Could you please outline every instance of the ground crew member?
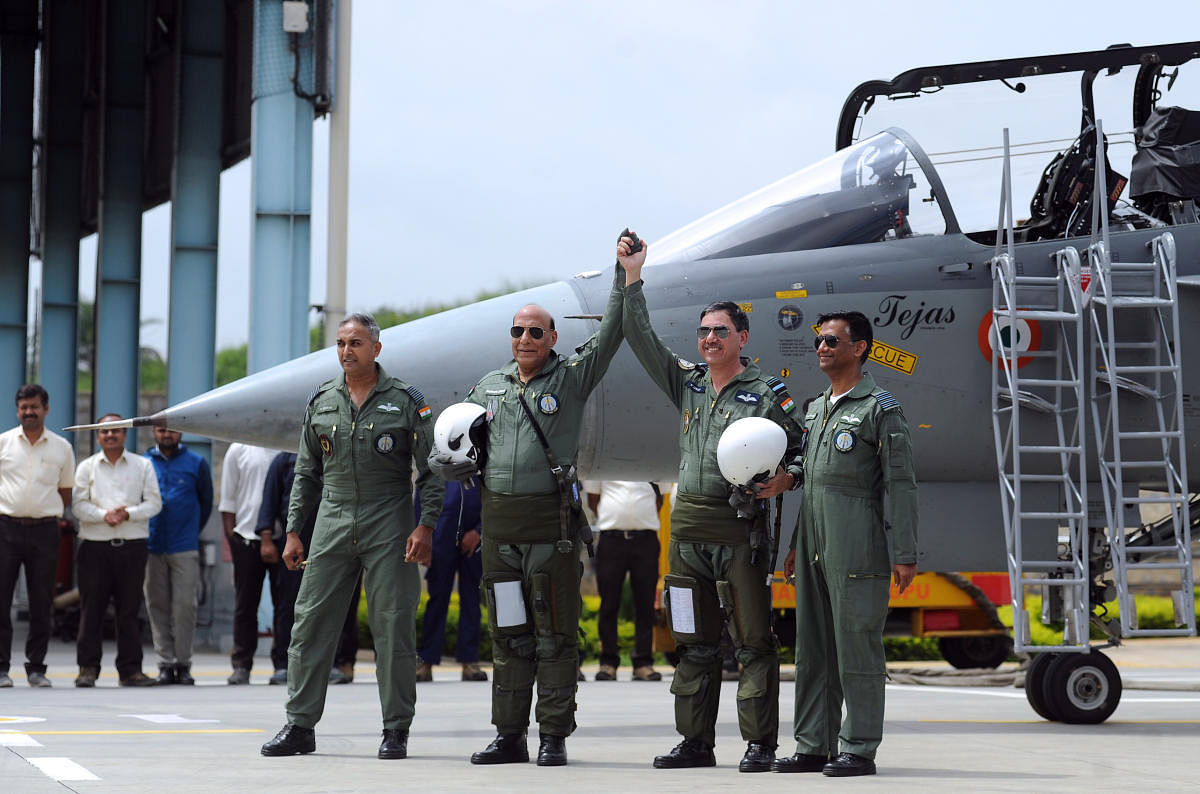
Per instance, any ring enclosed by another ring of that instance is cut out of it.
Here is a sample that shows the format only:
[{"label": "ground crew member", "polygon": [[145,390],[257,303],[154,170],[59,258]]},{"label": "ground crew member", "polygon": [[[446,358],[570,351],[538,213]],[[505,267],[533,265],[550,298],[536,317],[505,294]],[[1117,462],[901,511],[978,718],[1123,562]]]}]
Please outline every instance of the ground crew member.
[{"label": "ground crew member", "polygon": [[[322,384],[308,403],[300,436],[283,557],[289,569],[297,570],[306,553],[298,533],[310,511],[317,506],[317,520],[297,601],[288,658],[288,722],[276,737],[262,746],[262,755],[291,755],[315,751],[314,726],[322,715],[334,651],[359,572],[364,570],[370,625],[375,643],[378,683],[383,716],[383,738],[377,756],[386,759],[405,758],[416,695],[415,615],[421,588],[418,564],[430,562],[432,530],[441,509],[445,485],[428,471],[426,460],[431,444],[431,411],[418,389],[388,375],[375,361],[380,351],[379,326],[369,314],[351,314],[338,326],[337,351],[344,375]],[[422,507],[419,524],[413,529],[411,458],[416,460]]]},{"label": "ground crew member", "polygon": [[[556,354],[553,347],[557,339],[553,317],[540,305],[527,305],[516,312],[511,330],[513,361],[483,377],[465,399],[486,408],[487,435],[486,462],[482,472],[483,571],[493,644],[492,720],[499,735],[483,750],[470,757],[473,764],[528,762],[526,738],[535,680],[538,692],[536,714],[540,735],[538,766],[566,765],[565,739],[575,728],[581,564],[579,540],[564,511],[558,481],[551,471],[548,453],[564,473],[573,468],[586,400],[603,376],[620,344],[624,276],[617,267],[613,287],[598,331],[570,356]],[[532,422],[536,421],[550,446],[546,453]]]},{"label": "ground crew member", "polygon": [[[792,417],[794,404],[781,380],[763,375],[756,365],[739,355],[749,339],[749,321],[736,304],[727,301],[710,304],[701,314],[697,345],[704,364],[694,364],[673,354],[652,331],[640,275],[646,251],[630,254],[631,237],[621,238],[617,257],[626,270],[624,333],[646,371],[681,412],[678,498],[672,517],[668,556],[670,572],[672,629],[680,659],[671,687],[675,700],[676,728],[685,740],[653,763],[656,768],[715,766],[713,750],[721,680],[721,634],[726,618],[737,656],[743,667],[737,694],[739,728],[748,745],[738,769],[747,772],[768,771],[777,746],[779,676],[776,643],[770,626],[771,592],[766,583],[774,562],[769,548],[752,549],[752,521],[740,518],[729,502],[731,487],[718,470],[716,449],[726,426],[743,417],[762,416],[779,423],[789,438],[782,465],[756,494],[764,500],[796,486],[800,480],[801,431]],[[684,600],[691,608],[692,621],[684,618]]]},{"label": "ground crew member", "polygon": [[[796,679],[794,733],[797,744],[796,755],[776,761],[772,768],[780,772],[822,772],[830,777],[875,774],[874,759],[883,731],[885,664],[882,635],[889,603],[889,573],[902,594],[917,572],[917,492],[908,428],[898,401],[861,370],[874,339],[869,319],[858,311],[821,314],[816,345],[820,369],[829,377],[831,386],[810,405],[804,416],[806,491],[785,570],[796,582]],[[894,564],[889,565],[887,527],[883,519],[883,492],[889,496]],[[844,697],[846,717],[841,720]]]}]

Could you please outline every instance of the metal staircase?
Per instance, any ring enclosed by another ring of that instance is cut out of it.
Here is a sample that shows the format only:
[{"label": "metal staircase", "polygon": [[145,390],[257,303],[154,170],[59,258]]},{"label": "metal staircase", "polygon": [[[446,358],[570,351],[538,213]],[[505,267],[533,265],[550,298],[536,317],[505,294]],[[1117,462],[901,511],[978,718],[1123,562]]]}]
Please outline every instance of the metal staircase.
[{"label": "metal staircase", "polygon": [[[1029,614],[1024,605],[1025,588],[1039,588],[1045,603],[1062,603],[1064,627],[1062,642],[1056,646],[1038,646],[1039,650],[1083,650],[1088,647],[1089,593],[1090,580],[1087,535],[1086,425],[1083,363],[1085,320],[1078,250],[1068,247],[1054,253],[1055,276],[1025,276],[1014,255],[1008,129],[1004,133],[1004,172],[996,249],[989,264],[993,279],[993,340],[992,412],[1014,617],[1014,650],[1025,653],[1031,646]],[[1027,559],[1022,543],[1026,525],[1033,522],[1046,526],[1057,528],[1060,553],[1055,560]],[[1026,497],[1032,483],[1057,484],[1061,497],[1057,510],[1031,510]],[[1040,350],[1022,350],[1013,342],[1032,322],[1042,325],[1043,343]],[[1022,426],[1034,417],[1027,412],[1046,415],[1052,423],[1053,433],[1045,433],[1043,420],[1036,429]]]},{"label": "metal staircase", "polygon": [[[1110,254],[1105,196],[1098,194],[1093,199],[1093,243],[1087,248],[1096,290],[1091,306],[1093,372],[1092,413],[1102,483],[1109,546],[1120,612],[1122,637],[1195,635],[1190,516],[1183,408],[1178,292],[1174,238],[1166,232],[1149,242],[1152,262],[1113,262]],[[1157,590],[1167,578],[1174,606],[1176,629],[1139,629],[1133,583],[1129,574],[1139,571],[1157,571]],[[1136,515],[1142,504],[1158,504],[1168,511],[1148,538],[1138,521],[1127,527],[1126,515]],[[1096,186],[1105,185],[1104,157],[1097,157]],[[1140,495],[1135,489],[1139,483],[1155,488],[1155,495]]]}]

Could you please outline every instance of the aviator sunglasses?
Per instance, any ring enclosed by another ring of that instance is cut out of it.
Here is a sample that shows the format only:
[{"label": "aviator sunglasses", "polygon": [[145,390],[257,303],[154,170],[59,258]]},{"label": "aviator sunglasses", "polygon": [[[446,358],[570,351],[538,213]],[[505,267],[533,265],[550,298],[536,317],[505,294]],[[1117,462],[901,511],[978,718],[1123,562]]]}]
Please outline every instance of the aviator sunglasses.
[{"label": "aviator sunglasses", "polygon": [[545,333],[545,329],[536,326],[526,327],[515,325],[510,328],[510,334],[513,339],[520,339],[526,330],[534,340],[538,340],[542,339]]},{"label": "aviator sunglasses", "polygon": [[814,338],[814,349],[818,351],[823,341],[829,349],[836,349],[842,340],[834,335],[830,334],[828,335],[819,335]]},{"label": "aviator sunglasses", "polygon": [[705,339],[710,333],[714,333],[718,338],[723,339],[727,338],[732,330],[728,327],[723,325],[711,326],[700,325],[696,330],[698,339]]}]

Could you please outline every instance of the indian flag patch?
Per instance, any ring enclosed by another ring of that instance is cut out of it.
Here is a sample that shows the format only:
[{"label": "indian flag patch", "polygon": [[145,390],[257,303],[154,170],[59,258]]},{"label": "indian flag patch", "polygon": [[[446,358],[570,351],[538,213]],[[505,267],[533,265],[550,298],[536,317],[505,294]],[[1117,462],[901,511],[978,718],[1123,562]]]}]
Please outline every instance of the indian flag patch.
[{"label": "indian flag patch", "polygon": [[781,401],[780,406],[785,413],[790,413],[794,409],[795,405],[793,400],[789,395]]},{"label": "indian flag patch", "polygon": [[426,405],[418,411],[419,418],[423,419],[427,419],[431,416],[432,412],[430,406]]}]

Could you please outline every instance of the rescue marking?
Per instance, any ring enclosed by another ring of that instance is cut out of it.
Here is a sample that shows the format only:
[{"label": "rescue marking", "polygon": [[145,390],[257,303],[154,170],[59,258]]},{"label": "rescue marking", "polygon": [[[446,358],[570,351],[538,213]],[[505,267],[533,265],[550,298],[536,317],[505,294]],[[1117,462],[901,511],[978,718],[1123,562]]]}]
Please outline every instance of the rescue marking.
[{"label": "rescue marking", "polygon": [[794,289],[792,290],[777,291],[775,294],[776,298],[780,300],[806,298],[807,296],[807,289]]},{"label": "rescue marking", "polygon": [[869,360],[911,376],[915,370],[919,356],[883,342],[875,338],[873,342],[869,356]]},{"label": "rescue marking", "polygon": [[753,302],[740,302],[737,304],[740,310],[747,314],[753,313]]}]

